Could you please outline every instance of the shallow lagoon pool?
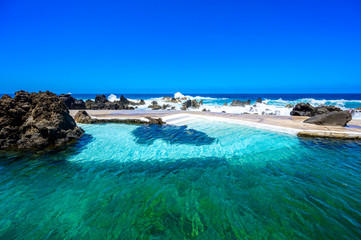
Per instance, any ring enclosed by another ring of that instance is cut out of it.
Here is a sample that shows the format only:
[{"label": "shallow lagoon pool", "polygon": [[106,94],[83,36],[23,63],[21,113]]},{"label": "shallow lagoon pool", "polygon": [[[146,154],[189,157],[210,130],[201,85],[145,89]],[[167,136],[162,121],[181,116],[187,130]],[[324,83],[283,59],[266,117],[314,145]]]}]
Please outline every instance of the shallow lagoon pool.
[{"label": "shallow lagoon pool", "polygon": [[185,126],[141,126],[117,124],[81,125],[87,133],[79,142],[61,150],[20,153],[0,152],[0,239],[6,239],[357,239],[361,238],[361,142],[348,141],[301,139],[294,136],[237,125],[206,121],[188,121]]}]

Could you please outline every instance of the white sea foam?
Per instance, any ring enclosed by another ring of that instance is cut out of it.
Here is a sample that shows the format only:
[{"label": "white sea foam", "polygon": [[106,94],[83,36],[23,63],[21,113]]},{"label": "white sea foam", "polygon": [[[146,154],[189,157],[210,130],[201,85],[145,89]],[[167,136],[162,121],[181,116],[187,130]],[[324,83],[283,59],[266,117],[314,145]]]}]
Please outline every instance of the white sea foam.
[{"label": "white sea foam", "polygon": [[[252,103],[251,105],[247,105],[243,107],[239,106],[229,106],[233,99],[226,98],[218,98],[184,95],[178,91],[173,97],[180,99],[195,100],[199,101],[204,99],[204,103],[199,109],[189,109],[189,111],[201,111],[204,109],[214,112],[222,112],[238,114],[247,114],[270,115],[278,115],[289,116],[292,109],[284,107],[289,104],[292,105],[303,102],[307,102],[314,106],[327,105],[334,105],[346,111],[350,105],[356,104],[356,106],[361,105],[361,100],[354,100],[336,99],[332,100],[307,98],[302,98],[294,100],[285,100],[281,98],[277,99],[264,99],[262,103]],[[138,105],[136,110],[149,110],[148,106],[152,104],[153,101],[157,101],[160,106],[169,105],[168,109],[174,107],[174,110],[181,110],[182,104],[163,101],[162,97],[145,99],[145,105]],[[114,94],[110,94],[107,99],[112,102],[120,99]],[[361,119],[361,111],[353,111],[353,118],[357,119]],[[140,99],[129,99],[130,101],[139,102]],[[222,105],[225,103],[229,104],[226,106]]]},{"label": "white sea foam", "polygon": [[113,94],[111,94],[108,96],[108,100],[111,102],[117,101],[120,99],[118,98],[117,97],[117,96]]}]

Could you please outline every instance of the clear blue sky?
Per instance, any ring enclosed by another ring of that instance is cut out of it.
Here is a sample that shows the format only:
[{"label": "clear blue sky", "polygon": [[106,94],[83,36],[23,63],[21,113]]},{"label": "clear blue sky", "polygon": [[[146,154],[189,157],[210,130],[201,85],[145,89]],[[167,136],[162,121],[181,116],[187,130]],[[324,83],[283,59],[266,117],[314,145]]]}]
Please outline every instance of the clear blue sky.
[{"label": "clear blue sky", "polygon": [[303,0],[269,1],[243,0],[225,1],[170,0],[88,1],[64,0],[60,1],[16,0],[0,0],[0,92],[12,92],[21,88],[29,91],[48,90],[59,92],[87,93],[102,92],[110,93],[195,92],[264,93],[325,92],[361,92],[361,1]]}]

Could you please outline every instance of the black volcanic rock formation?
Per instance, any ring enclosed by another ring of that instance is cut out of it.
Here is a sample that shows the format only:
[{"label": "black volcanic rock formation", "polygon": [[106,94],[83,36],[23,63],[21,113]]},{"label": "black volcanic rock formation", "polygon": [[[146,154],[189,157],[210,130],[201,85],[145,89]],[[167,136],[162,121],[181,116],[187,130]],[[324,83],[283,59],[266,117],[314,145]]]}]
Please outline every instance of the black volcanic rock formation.
[{"label": "black volcanic rock formation", "polygon": [[69,108],[67,109],[86,109],[86,106],[83,100],[78,100],[73,97],[69,94],[62,94],[60,95],[59,96],[60,100]]},{"label": "black volcanic rock formation", "polygon": [[298,103],[293,109],[290,113],[291,116],[307,116],[311,117],[317,115],[326,113],[330,112],[339,111],[337,112],[342,111],[341,109],[332,105],[327,106],[325,105],[314,107],[308,103]]},{"label": "black volcanic rock formation", "polygon": [[76,125],[75,121],[70,115],[66,106],[55,93],[48,92],[30,93],[23,91],[17,91],[14,98],[7,95],[2,96],[0,100],[0,149],[42,149],[51,146],[59,146],[73,141],[79,138],[83,135],[84,131]]}]

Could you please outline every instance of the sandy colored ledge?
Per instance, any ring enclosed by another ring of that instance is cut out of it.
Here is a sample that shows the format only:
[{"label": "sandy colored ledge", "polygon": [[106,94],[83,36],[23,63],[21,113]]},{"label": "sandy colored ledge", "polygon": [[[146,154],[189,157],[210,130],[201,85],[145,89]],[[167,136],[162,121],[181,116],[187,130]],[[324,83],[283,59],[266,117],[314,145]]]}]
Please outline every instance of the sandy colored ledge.
[{"label": "sandy colored ledge", "polygon": [[[303,122],[307,117],[280,116],[268,115],[238,114],[219,113],[191,111],[159,111],[121,110],[86,110],[91,117],[103,119],[102,118],[134,119],[143,118],[147,116],[154,117],[160,117],[168,124],[180,124],[189,120],[196,119],[204,119],[243,125],[280,132],[297,135],[301,137],[318,137],[327,138],[350,139],[361,140],[361,119],[355,119],[349,122],[348,127],[322,126],[304,123]],[[74,116],[78,110],[70,110],[70,114]]]}]

